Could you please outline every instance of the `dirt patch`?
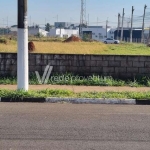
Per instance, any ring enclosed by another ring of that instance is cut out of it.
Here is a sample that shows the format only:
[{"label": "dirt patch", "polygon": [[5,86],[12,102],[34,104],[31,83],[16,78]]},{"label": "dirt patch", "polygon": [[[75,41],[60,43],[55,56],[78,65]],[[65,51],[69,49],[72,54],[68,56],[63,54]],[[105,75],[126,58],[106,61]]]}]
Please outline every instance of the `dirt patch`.
[{"label": "dirt patch", "polygon": [[8,42],[7,39],[2,39],[4,38],[0,39],[0,43],[5,44],[9,43]]},{"label": "dirt patch", "polygon": [[150,43],[149,44],[148,42],[147,47],[150,47]]},{"label": "dirt patch", "polygon": [[33,42],[28,42],[28,48],[29,52],[31,52],[35,50],[35,46]]},{"label": "dirt patch", "polygon": [[72,36],[70,37],[63,42],[78,42],[83,41],[79,38],[80,37]]}]

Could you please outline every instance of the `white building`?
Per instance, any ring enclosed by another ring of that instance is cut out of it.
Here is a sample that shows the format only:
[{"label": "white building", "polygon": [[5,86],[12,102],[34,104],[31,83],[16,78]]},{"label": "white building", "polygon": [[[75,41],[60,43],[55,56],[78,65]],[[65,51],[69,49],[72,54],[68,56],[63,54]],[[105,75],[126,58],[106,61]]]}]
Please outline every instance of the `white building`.
[{"label": "white building", "polygon": [[[29,27],[28,30],[28,35],[31,36],[35,36],[39,34],[41,34],[43,36],[47,36],[48,34],[48,32],[41,28],[37,27]],[[17,35],[17,30],[18,32],[17,24],[16,26],[12,26],[10,29],[10,32],[12,35],[15,34]]]},{"label": "white building", "polygon": [[48,36],[52,37],[56,37],[67,38],[73,35],[78,36],[79,36],[79,30],[77,29],[50,29],[49,34],[48,32]]},{"label": "white building", "polygon": [[33,27],[34,28],[29,28],[28,31],[29,36],[35,36],[39,34],[45,37],[49,35],[47,34],[50,33],[44,30],[44,29]]},{"label": "white building", "polygon": [[114,38],[114,33],[115,29],[111,29],[110,27],[107,28],[107,32],[106,33],[106,28],[103,28],[103,26],[88,26],[87,28],[83,28],[82,30],[83,32],[83,36],[85,34],[89,35],[91,39],[98,41],[101,41],[107,37],[108,38]]}]

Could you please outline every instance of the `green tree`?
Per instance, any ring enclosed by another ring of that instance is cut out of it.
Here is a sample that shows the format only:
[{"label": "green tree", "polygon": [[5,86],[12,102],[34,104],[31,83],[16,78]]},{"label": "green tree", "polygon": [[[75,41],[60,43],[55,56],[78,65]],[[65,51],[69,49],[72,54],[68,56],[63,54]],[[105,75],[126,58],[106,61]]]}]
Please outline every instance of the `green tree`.
[{"label": "green tree", "polygon": [[45,26],[45,31],[48,31],[49,32],[51,28],[51,26],[48,22]]}]

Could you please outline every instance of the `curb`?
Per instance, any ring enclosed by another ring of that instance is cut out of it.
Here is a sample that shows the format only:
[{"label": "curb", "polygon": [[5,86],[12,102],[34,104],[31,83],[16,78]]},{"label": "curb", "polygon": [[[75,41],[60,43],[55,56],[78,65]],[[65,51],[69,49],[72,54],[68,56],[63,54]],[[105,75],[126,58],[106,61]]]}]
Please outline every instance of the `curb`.
[{"label": "curb", "polygon": [[76,104],[127,104],[134,105],[136,104],[136,100],[132,99],[98,99],[82,98],[46,98],[46,102],[52,103],[65,102]]},{"label": "curb", "polygon": [[0,98],[0,102],[25,102],[38,103],[44,103],[45,102],[45,98],[26,98],[20,99],[6,98]]},{"label": "curb", "polygon": [[59,98],[55,97],[57,98],[25,98],[21,99],[17,98],[19,99],[7,98],[0,98],[0,102],[21,102],[38,103],[63,103],[63,102],[75,104],[118,104],[135,105],[150,105],[150,100],[146,99],[141,100],[137,99],[138,100],[134,99],[102,99],[94,98],[96,99],[88,98]]}]

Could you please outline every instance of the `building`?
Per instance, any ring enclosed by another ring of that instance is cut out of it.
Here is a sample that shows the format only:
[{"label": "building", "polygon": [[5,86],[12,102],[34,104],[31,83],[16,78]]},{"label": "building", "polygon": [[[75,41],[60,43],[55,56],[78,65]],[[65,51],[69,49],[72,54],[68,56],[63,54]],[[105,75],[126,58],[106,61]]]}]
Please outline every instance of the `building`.
[{"label": "building", "polygon": [[[32,26],[34,27],[29,27],[28,30],[28,35],[30,36],[34,36],[39,35],[39,34],[43,36],[47,36],[48,34],[48,32],[41,28],[37,26]],[[15,26],[11,26],[10,30],[10,34],[13,35],[17,35],[17,31],[18,31],[17,25],[13,25]]]},{"label": "building", "polygon": [[56,37],[67,38],[73,35],[75,36],[79,36],[79,30],[77,29],[50,29],[49,34],[48,32],[48,36],[52,37]]},{"label": "building", "polygon": [[107,31],[105,30],[107,29],[102,26],[89,26],[86,28],[82,28],[83,34],[83,36],[88,36],[90,39],[98,41],[102,41],[104,39],[108,37],[109,38],[114,38],[114,30],[109,27],[108,26]]},{"label": "building", "polygon": [[79,28],[79,24],[78,23],[64,22],[56,22],[55,21],[54,26],[56,29],[58,28],[65,29],[78,29]]},{"label": "building", "polygon": [[[141,40],[142,28],[133,28],[132,35],[133,43],[135,41],[139,41],[140,43]],[[129,42],[130,40],[130,30],[132,29],[128,28],[124,28],[123,31],[123,41]],[[119,30],[119,34],[117,28],[114,32],[114,38],[118,39],[117,38],[117,35],[120,40],[121,36],[121,27]]]},{"label": "building", "polygon": [[29,36],[32,36],[41,35],[45,37],[49,35],[47,34],[50,33],[41,28],[37,27],[30,27],[29,26],[28,31]]}]

